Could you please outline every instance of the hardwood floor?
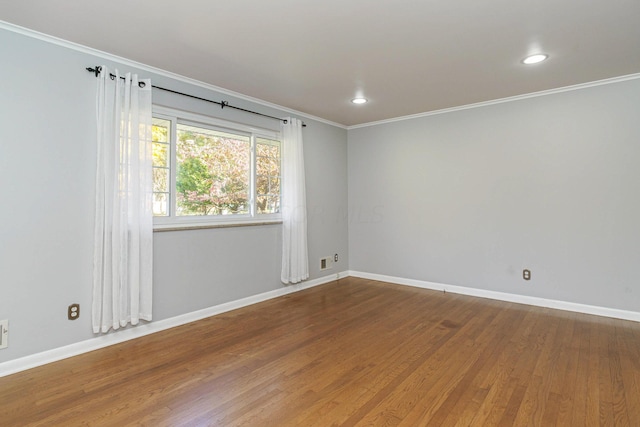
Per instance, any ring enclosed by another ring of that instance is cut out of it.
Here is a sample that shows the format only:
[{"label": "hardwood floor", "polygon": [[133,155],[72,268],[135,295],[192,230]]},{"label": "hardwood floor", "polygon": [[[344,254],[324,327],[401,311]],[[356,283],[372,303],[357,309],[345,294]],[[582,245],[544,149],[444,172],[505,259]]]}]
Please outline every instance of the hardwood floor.
[{"label": "hardwood floor", "polygon": [[412,288],[354,278],[349,278],[10,376],[0,379],[0,426],[142,425],[147,426],[378,426],[582,426],[601,425],[640,426],[640,323],[618,320]]}]

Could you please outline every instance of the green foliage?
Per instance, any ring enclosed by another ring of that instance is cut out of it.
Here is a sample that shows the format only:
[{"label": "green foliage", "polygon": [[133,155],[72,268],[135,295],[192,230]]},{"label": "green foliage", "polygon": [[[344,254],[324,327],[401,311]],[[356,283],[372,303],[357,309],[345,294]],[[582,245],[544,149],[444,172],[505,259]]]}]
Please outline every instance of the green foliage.
[{"label": "green foliage", "polygon": [[279,212],[280,204],[280,150],[279,146],[268,140],[258,138],[256,146],[256,208],[258,213],[274,213]]},{"label": "green foliage", "polygon": [[177,153],[178,170],[176,181],[178,211],[180,215],[210,215],[248,213],[250,158],[250,139],[233,135],[185,126],[179,126]]},{"label": "green foliage", "polygon": [[190,213],[200,215],[208,215],[214,204],[209,196],[210,190],[213,185],[213,178],[204,162],[198,158],[192,157],[184,160],[178,169],[176,179],[176,191],[183,207]]},{"label": "green foliage", "polygon": [[155,142],[161,142],[168,143],[168,137],[169,121],[165,120],[158,119],[154,119],[154,124],[152,127],[152,140]]},{"label": "green foliage", "polygon": [[167,215],[168,211],[169,171],[169,153],[170,149],[169,138],[170,121],[154,117],[152,129],[152,140],[153,184],[154,198],[153,209],[154,215],[163,216]]},{"label": "green foliage", "polygon": [[[167,204],[169,188],[169,166],[176,167],[176,215],[212,215],[249,214],[251,155],[250,137],[246,136],[182,124],[177,124],[176,165],[170,165],[170,148],[169,139],[170,121],[154,117],[153,134],[154,197],[158,200],[154,205],[154,214],[165,215],[168,208]],[[273,213],[280,211],[280,147],[279,142],[257,137],[256,150],[256,207],[258,213]]]}]

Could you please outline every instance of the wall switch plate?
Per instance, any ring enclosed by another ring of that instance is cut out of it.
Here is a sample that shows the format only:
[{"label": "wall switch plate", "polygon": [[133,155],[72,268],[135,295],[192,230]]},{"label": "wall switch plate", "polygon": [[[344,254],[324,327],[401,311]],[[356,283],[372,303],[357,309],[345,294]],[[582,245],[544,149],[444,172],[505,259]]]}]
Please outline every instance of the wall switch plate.
[{"label": "wall switch plate", "polygon": [[8,347],[8,320],[0,320],[0,349],[3,349]]}]

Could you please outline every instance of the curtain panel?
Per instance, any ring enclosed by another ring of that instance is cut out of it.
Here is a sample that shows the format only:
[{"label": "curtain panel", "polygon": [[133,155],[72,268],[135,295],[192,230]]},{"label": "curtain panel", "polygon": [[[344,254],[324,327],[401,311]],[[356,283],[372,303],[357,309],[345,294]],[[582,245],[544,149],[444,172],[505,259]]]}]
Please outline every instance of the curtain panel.
[{"label": "curtain panel", "polygon": [[304,163],[302,131],[302,122],[294,118],[287,118],[287,123],[283,123],[282,128],[283,161],[282,166],[283,201],[282,205],[283,235],[283,243],[281,281],[286,284],[291,283],[296,283],[306,280],[309,276],[307,238],[307,218]]},{"label": "curtain panel", "polygon": [[94,333],[106,333],[111,329],[116,330],[129,324],[136,325],[140,319],[150,321],[152,317],[152,237],[153,233],[152,192],[151,81],[139,80],[136,74],[127,73],[121,76],[119,71],[103,66],[98,78],[97,97],[97,158],[93,279],[92,325]]}]

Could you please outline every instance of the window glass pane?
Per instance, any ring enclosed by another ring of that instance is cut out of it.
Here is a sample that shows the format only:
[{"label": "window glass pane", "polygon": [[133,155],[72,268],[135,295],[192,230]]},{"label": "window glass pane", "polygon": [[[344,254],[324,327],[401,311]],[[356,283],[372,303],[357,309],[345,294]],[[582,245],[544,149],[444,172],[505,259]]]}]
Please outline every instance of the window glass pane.
[{"label": "window glass pane", "polygon": [[268,147],[268,156],[279,161],[280,157],[280,146],[278,145],[274,145],[270,146],[266,146]]},{"label": "window glass pane", "polygon": [[169,169],[163,168],[153,168],[153,192],[169,192]]},{"label": "window glass pane", "polygon": [[251,155],[250,137],[186,125],[178,125],[176,155],[177,166],[176,183],[176,199],[177,215],[216,215],[249,214],[250,167]]},{"label": "window glass pane", "polygon": [[275,142],[279,144],[279,142],[275,141],[265,140],[261,138],[257,138],[256,155],[264,157],[268,157],[278,159],[279,157],[279,146],[275,145],[270,145]]},{"label": "window glass pane", "polygon": [[260,139],[257,139],[256,150],[256,155],[264,157],[268,155],[268,146],[263,144],[260,144]]},{"label": "window glass pane", "polygon": [[279,176],[280,174],[280,162],[279,158],[268,158],[269,171],[271,176]]},{"label": "window glass pane", "polygon": [[271,157],[265,157],[257,156],[256,173],[260,175],[273,175],[278,176],[280,173],[280,164],[279,159],[269,158]]},{"label": "window glass pane", "polygon": [[280,197],[273,195],[269,195],[265,196],[258,196],[258,202],[256,208],[259,213],[264,214],[278,212],[280,211]]},{"label": "window glass pane", "polygon": [[270,212],[279,212],[280,210],[280,196],[278,195],[274,195],[269,198],[269,206]]},{"label": "window glass pane", "polygon": [[261,156],[256,155],[256,175],[261,176],[268,176],[269,174],[269,166],[264,157],[259,157]]},{"label": "window glass pane", "polygon": [[153,118],[152,127],[152,139],[153,187],[154,194],[153,205],[153,212],[155,216],[168,216],[169,184],[169,175],[170,157],[169,158],[170,147],[169,142],[171,121],[165,119]]},{"label": "window glass pane", "polygon": [[169,134],[170,122],[171,121],[157,118],[153,118],[152,125],[152,138],[153,142],[160,142],[169,143]]},{"label": "window glass pane", "polygon": [[169,145],[164,143],[159,143],[153,142],[153,167],[169,167]]},{"label": "window glass pane", "polygon": [[280,206],[280,142],[261,138],[256,138],[256,206],[256,210],[259,214],[274,213],[278,213]]},{"label": "window glass pane", "polygon": [[256,137],[256,141],[259,146],[257,149],[261,154],[265,156],[269,155],[274,156],[279,156],[280,141],[268,139],[260,137]]},{"label": "window glass pane", "polygon": [[168,216],[168,193],[153,193],[153,212],[154,216]]},{"label": "window glass pane", "polygon": [[[265,214],[279,213],[280,209],[281,142],[277,140],[263,137],[251,136],[249,130],[233,130],[233,126],[217,128],[213,123],[206,124],[186,123],[180,123],[180,115],[177,111],[174,119],[153,117],[153,210],[155,216],[210,216]],[[255,158],[252,154],[252,145],[255,140]],[[169,115],[173,116],[173,112],[163,112]]]},{"label": "window glass pane", "polygon": [[257,197],[256,209],[259,214],[265,214],[270,213],[279,212],[280,200],[279,196],[275,195],[263,195]]},{"label": "window glass pane", "polygon": [[258,175],[256,178],[256,182],[257,194],[261,195],[269,193],[269,177],[265,175]]},{"label": "window glass pane", "polygon": [[271,176],[269,180],[269,185],[270,193],[279,194],[280,192],[280,177],[278,176]]},{"label": "window glass pane", "polygon": [[263,196],[257,196],[256,203],[256,210],[259,214],[267,212],[267,196],[261,195]]}]

